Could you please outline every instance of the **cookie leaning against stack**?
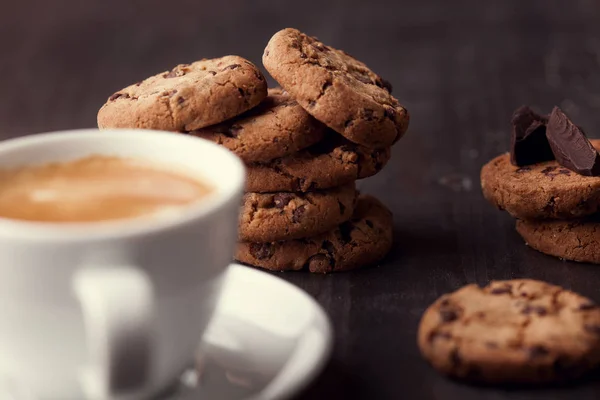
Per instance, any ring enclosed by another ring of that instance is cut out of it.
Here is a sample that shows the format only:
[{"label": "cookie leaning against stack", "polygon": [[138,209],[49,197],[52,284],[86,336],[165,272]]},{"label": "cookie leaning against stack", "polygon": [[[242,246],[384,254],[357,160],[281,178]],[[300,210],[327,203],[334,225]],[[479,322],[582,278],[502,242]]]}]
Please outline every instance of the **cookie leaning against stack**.
[{"label": "cookie leaning against stack", "polygon": [[[284,29],[273,36],[266,48],[263,60],[266,67],[283,88],[267,89],[264,77],[252,63],[237,56],[230,56],[182,65],[124,89],[112,95],[97,115],[100,128],[124,127],[169,130],[188,134],[218,143],[238,155],[247,165],[248,181],[242,205],[239,232],[240,241],[235,258],[248,264],[273,270],[307,270],[321,273],[347,270],[374,263],[384,257],[392,246],[392,215],[380,202],[369,196],[358,196],[354,181],[377,174],[390,159],[390,147],[405,133],[408,123],[408,113],[390,93],[391,87],[362,63],[293,29]],[[318,90],[327,90],[327,96],[311,97]],[[288,63],[283,70],[279,64],[283,59]]]},{"label": "cookie leaning against stack", "polygon": [[585,262],[600,263],[600,223],[597,216],[600,211],[600,153],[600,140],[588,140],[581,128],[572,123],[560,109],[555,108],[549,118],[537,115],[527,107],[521,107],[513,117],[513,137],[511,153],[498,156],[483,167],[481,173],[482,190],[487,200],[500,209],[505,210],[517,219],[516,226],[518,232],[529,246],[541,252],[564,259]]}]

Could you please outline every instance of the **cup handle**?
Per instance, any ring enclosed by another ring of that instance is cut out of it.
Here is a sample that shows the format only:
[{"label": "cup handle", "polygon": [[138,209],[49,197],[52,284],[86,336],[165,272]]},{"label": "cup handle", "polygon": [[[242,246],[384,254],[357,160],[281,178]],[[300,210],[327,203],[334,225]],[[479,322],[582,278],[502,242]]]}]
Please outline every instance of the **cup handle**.
[{"label": "cup handle", "polygon": [[153,290],[151,281],[144,271],[134,266],[89,266],[80,269],[73,278],[72,287],[82,309],[87,339],[89,363],[81,372],[80,381],[83,391],[89,399],[103,399],[110,398],[118,394],[144,390],[150,379],[151,368],[153,301]]}]

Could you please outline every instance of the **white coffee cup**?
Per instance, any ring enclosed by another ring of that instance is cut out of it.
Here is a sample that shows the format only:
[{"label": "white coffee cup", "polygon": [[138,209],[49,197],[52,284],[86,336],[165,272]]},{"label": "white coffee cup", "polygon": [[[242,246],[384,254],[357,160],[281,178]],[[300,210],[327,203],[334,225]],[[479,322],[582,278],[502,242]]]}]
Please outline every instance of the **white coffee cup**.
[{"label": "white coffee cup", "polygon": [[245,179],[244,166],[234,155],[213,143],[181,134],[138,130],[77,130],[29,136],[0,143],[0,169],[75,159],[94,154],[134,157],[179,168],[213,185],[217,190],[173,216],[163,217],[152,216],[111,222],[64,224],[52,224],[0,219],[0,391],[8,391],[16,399],[54,400],[83,399],[141,399],[153,395],[172,383],[189,363],[214,310],[226,267],[230,262],[237,235],[238,212]]}]

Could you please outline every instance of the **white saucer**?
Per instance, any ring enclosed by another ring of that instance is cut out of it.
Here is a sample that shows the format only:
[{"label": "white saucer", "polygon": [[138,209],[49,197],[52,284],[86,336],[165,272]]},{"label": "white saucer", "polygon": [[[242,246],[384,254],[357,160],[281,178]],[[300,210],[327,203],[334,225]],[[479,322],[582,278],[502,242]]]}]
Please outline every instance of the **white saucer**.
[{"label": "white saucer", "polygon": [[217,399],[221,400],[238,399],[269,400],[289,398],[304,388],[322,369],[331,351],[332,339],[330,323],[322,308],[308,295],[293,285],[271,275],[240,265],[232,264],[229,269],[222,298],[212,322],[203,338],[197,371],[191,370],[184,373],[179,386],[169,399],[182,400]]}]

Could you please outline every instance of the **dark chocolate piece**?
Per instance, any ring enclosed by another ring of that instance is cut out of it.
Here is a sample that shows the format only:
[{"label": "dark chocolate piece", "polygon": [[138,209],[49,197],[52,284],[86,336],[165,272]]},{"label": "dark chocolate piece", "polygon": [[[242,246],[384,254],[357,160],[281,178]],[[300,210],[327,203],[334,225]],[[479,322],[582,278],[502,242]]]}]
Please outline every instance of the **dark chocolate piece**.
[{"label": "dark chocolate piece", "polygon": [[522,106],[514,112],[511,120],[512,128],[511,147],[510,152],[512,165],[523,166],[551,160],[555,158],[546,137],[546,125],[548,121],[547,117],[539,115],[532,110],[527,106]]},{"label": "dark chocolate piece", "polygon": [[573,171],[581,175],[590,176],[600,176],[600,155],[580,128],[574,124],[558,107],[555,107],[551,114],[547,125],[546,134],[548,141],[556,159],[560,165]]}]

